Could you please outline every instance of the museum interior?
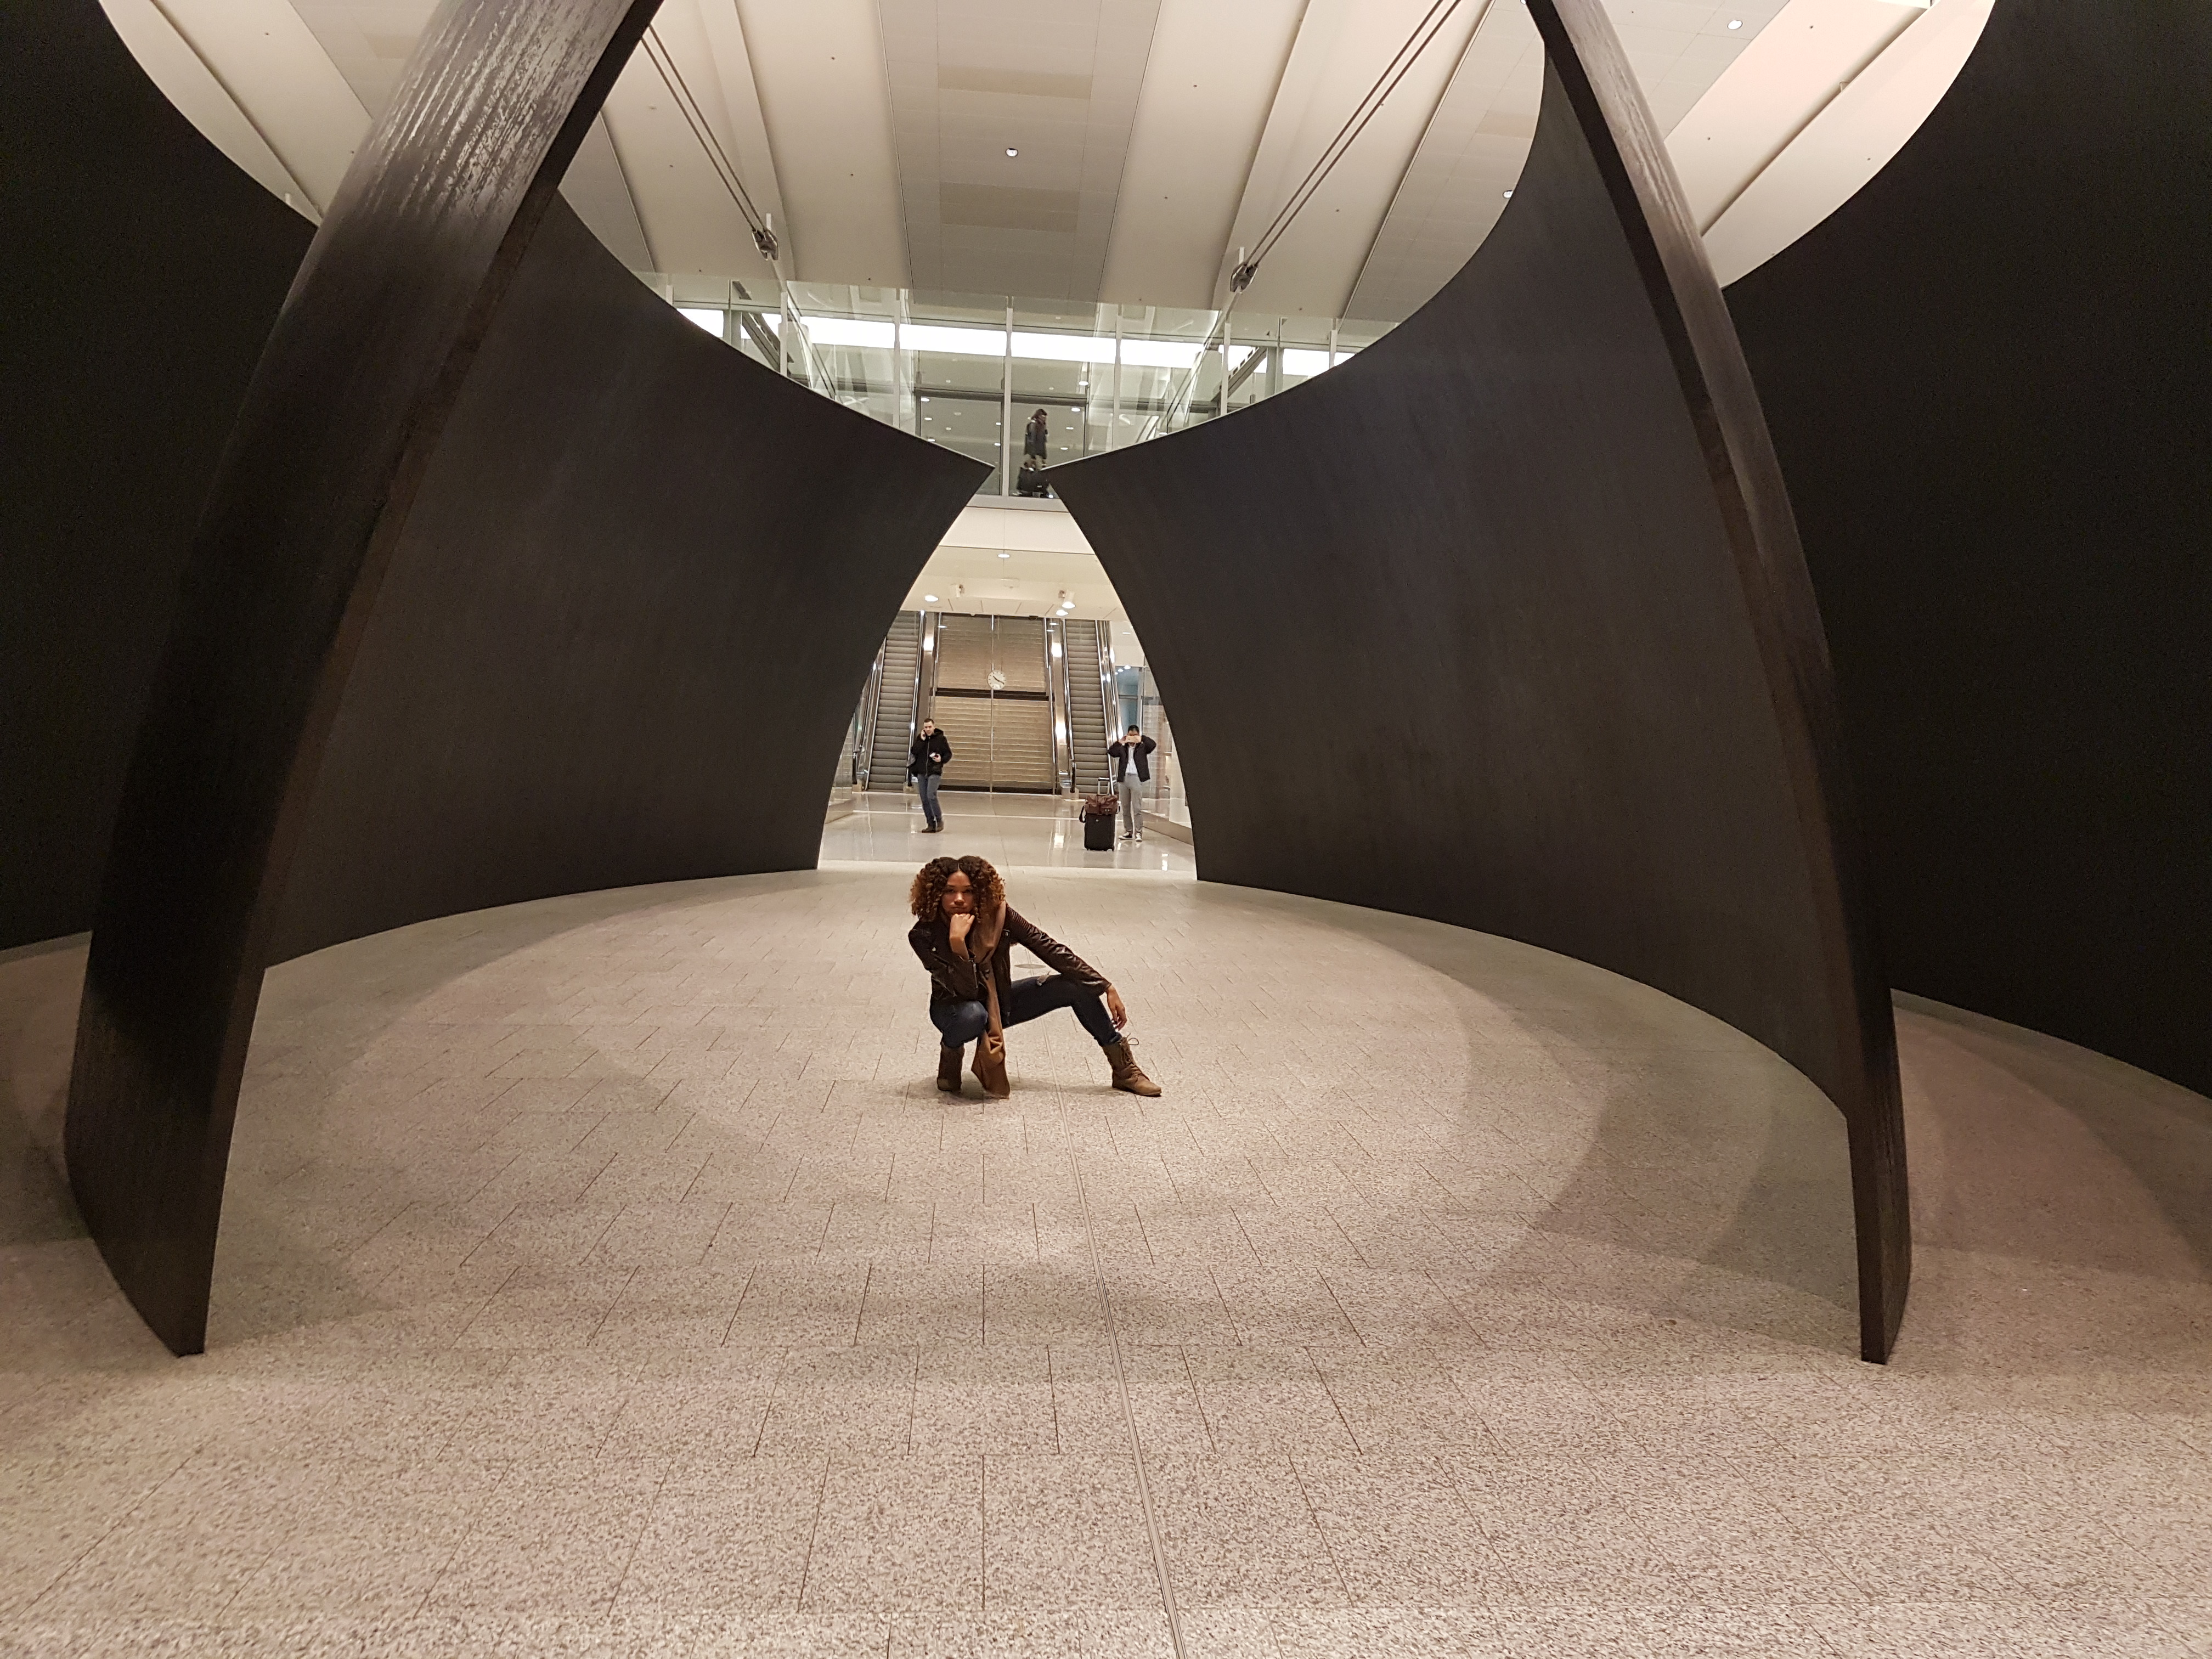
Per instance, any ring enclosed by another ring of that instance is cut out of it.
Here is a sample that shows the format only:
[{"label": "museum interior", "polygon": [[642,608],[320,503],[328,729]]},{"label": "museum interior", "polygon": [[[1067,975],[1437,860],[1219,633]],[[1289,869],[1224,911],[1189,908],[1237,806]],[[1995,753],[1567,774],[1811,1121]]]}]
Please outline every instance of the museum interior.
[{"label": "museum interior", "polygon": [[2170,0],[15,0],[0,9],[0,1654],[31,1656],[875,1656],[877,1659],[2212,1658],[2212,9]]}]

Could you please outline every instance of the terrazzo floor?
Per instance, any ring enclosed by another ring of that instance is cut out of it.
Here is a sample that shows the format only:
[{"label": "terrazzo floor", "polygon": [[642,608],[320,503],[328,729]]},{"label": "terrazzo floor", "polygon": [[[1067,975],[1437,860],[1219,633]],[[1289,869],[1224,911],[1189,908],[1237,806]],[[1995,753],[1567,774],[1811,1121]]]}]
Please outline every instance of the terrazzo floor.
[{"label": "terrazzo floor", "polygon": [[[2212,1103],[2065,1045],[1927,1004],[1900,1006],[1919,1254],[1911,1312],[1893,1365],[1857,1362],[1841,1120],[1799,1076],[1743,1036],[1648,989],[1544,952],[1431,924],[1130,869],[1049,869],[1053,848],[981,805],[945,837],[880,840],[885,864],[577,896],[441,921],[321,951],[270,975],[240,1103],[207,1354],[170,1359],[122,1304],[75,1218],[54,1157],[82,948],[0,957],[0,1649],[5,1654],[1125,1656],[1293,1659],[1341,1655],[2212,1655]],[[1162,1100],[1113,1094],[1096,1049],[1065,1015],[1012,1032],[1013,1098],[941,1097],[901,901],[914,856],[993,838],[1018,906],[1115,978]]]}]

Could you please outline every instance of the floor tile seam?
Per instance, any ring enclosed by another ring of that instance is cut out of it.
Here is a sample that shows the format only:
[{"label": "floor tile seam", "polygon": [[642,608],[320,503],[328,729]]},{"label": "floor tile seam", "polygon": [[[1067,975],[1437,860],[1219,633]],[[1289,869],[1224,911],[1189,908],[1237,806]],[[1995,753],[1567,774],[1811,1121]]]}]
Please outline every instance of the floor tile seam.
[{"label": "floor tile seam", "polygon": [[1175,1659],[1188,1659],[1164,1534],[1153,1498],[1120,1335],[1079,1158],[1071,1152],[1069,1160],[1083,1219],[1127,1440],[1127,1445],[1152,1558],[1157,1583]]},{"label": "floor tile seam", "polygon": [[21,1613],[27,1616],[119,1530],[131,1522],[161,1491],[170,1484],[205,1449],[205,1440],[179,1454],[170,1470],[148,1487],[85,1547],[58,1567],[40,1590],[21,1604]]},{"label": "floor tile seam", "polygon": [[[1339,1418],[1340,1422],[1353,1448],[1355,1455],[1364,1456],[1367,1451],[1330,1384],[1327,1371],[1311,1349],[1302,1347],[1298,1351],[1312,1370]],[[1290,1460],[1295,1468],[1297,1458],[1293,1455]]]},{"label": "floor tile seam", "polygon": [[1301,1473],[1295,1456],[1285,1455],[1284,1462],[1297,1488],[1310,1525],[1347,1603],[1354,1601],[1351,1578],[1346,1573]]}]

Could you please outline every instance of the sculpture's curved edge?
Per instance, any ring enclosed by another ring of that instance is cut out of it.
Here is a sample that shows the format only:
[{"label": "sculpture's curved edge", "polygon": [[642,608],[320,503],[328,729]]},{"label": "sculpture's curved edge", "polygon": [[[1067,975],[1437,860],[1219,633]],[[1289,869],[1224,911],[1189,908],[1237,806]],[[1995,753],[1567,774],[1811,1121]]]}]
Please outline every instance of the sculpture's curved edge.
[{"label": "sculpture's curved edge", "polygon": [[2203,526],[2212,515],[2212,331],[2205,327],[2204,271],[2212,265],[2212,9],[2174,0],[1999,0],[1955,82],[1886,166],[1805,237],[1731,283],[1725,293],[1782,459],[1831,639],[1846,737],[1866,817],[1887,965],[1896,988],[2047,1033],[2212,1093],[2211,800],[2203,763],[2212,744]]},{"label": "sculpture's curved edge", "polygon": [[[1611,29],[1589,0],[1577,0],[1575,27],[1548,18],[1554,71],[1530,171],[1497,236],[1431,306],[1346,368],[1224,421],[1056,470],[1061,493],[1105,562],[1177,709],[1194,804],[1210,828],[1200,856],[1222,879],[1437,917],[1594,960],[1705,1007],[1783,1054],[1827,1094],[1846,1120],[1854,1188],[1862,1354],[1887,1358],[1905,1302],[1910,1251],[1892,1024],[1856,867],[1820,634],[1780,488],[1717,296]],[[1253,699],[1312,695],[1247,643],[1273,625],[1277,653],[1334,649],[1363,666],[1316,707],[1316,788],[1295,791],[1212,728],[1249,715]],[[1672,374],[1669,391],[1642,380],[1633,416],[1587,394],[1612,362],[1568,362],[1592,328],[1636,374]],[[1656,506],[1667,513],[1682,582],[1655,586],[1643,557],[1606,565],[1591,547],[1635,548]],[[1705,730],[1651,731],[1637,694],[1721,701]],[[1585,659],[1606,629],[1644,635],[1632,665]],[[1686,647],[1650,647],[1669,628],[1721,651],[1720,666],[1685,665]],[[1683,861],[1683,850],[1744,854],[1747,872]],[[1543,314],[1498,321],[1501,281]],[[1590,491],[1608,471],[1627,490],[1626,515]],[[1783,981],[1770,988],[1723,959],[1740,951]],[[1717,768],[1711,751],[1735,737],[1763,746]],[[1595,789],[1589,762],[1627,767]],[[1598,248],[1597,216],[1614,221],[1611,253]],[[1424,703],[1481,728],[1468,737]],[[1617,274],[1583,276],[1592,254]],[[1555,908],[1534,915],[1521,885]]]},{"label": "sculpture's curved edge", "polygon": [[[651,0],[459,0],[439,13],[389,113],[349,173],[265,352],[202,520],[176,630],[135,756],[92,944],[65,1133],[72,1188],[117,1281],[158,1336],[179,1354],[203,1348],[229,1136],[259,987],[326,749],[384,583],[473,369],[573,149],[653,10]],[[915,498],[886,511],[844,495],[802,503],[801,510],[852,532],[897,530],[931,544],[972,492],[978,468],[830,404],[805,411],[841,425],[840,453],[910,446]],[[824,637],[816,671],[859,670],[873,637],[856,623],[850,640]],[[700,359],[685,337],[677,356],[711,378],[758,373],[738,359]]]},{"label": "sculpture's curved edge", "polygon": [[1910,1206],[1894,1023],[1824,629],[1780,465],[1728,308],[1659,131],[1599,0],[1526,0],[1614,198],[1622,229],[1635,252],[1709,461],[1781,725],[1826,943],[1832,994],[1857,1043],[1839,1055],[1848,1070],[1828,1086],[1849,1122],[1859,1261],[1862,1356],[1886,1362],[1902,1322],[1911,1273]]},{"label": "sculpture's curved edge", "polygon": [[819,856],[823,787],[853,698],[900,599],[988,470],[823,397],[714,340],[639,283],[563,204],[555,203],[486,337],[380,592],[324,754],[270,960],[420,921],[565,893],[811,866]]},{"label": "sculpture's curved edge", "polygon": [[173,1352],[201,1350],[231,1126],[268,941],[322,744],[380,577],[475,350],[568,160],[657,5],[657,0],[447,0],[424,33],[392,102],[354,161],[308,251],[257,369],[201,517],[175,623],[127,775],[95,918],[64,1128],[70,1182],[88,1228],[125,1294]]}]

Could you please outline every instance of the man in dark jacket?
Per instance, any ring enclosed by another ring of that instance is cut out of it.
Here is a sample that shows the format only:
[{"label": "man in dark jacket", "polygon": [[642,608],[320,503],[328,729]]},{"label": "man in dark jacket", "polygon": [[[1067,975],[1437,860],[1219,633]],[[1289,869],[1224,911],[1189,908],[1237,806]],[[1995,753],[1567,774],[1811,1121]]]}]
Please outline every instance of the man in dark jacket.
[{"label": "man in dark jacket", "polygon": [[1150,782],[1149,757],[1158,746],[1153,739],[1141,735],[1139,726],[1131,725],[1122,739],[1109,745],[1107,752],[1112,757],[1123,823],[1123,838],[1142,842],[1142,787]]},{"label": "man in dark jacket", "polygon": [[930,720],[924,720],[911,745],[908,775],[916,782],[926,817],[926,833],[942,832],[944,826],[939,799],[941,774],[952,752],[945,737]]}]

